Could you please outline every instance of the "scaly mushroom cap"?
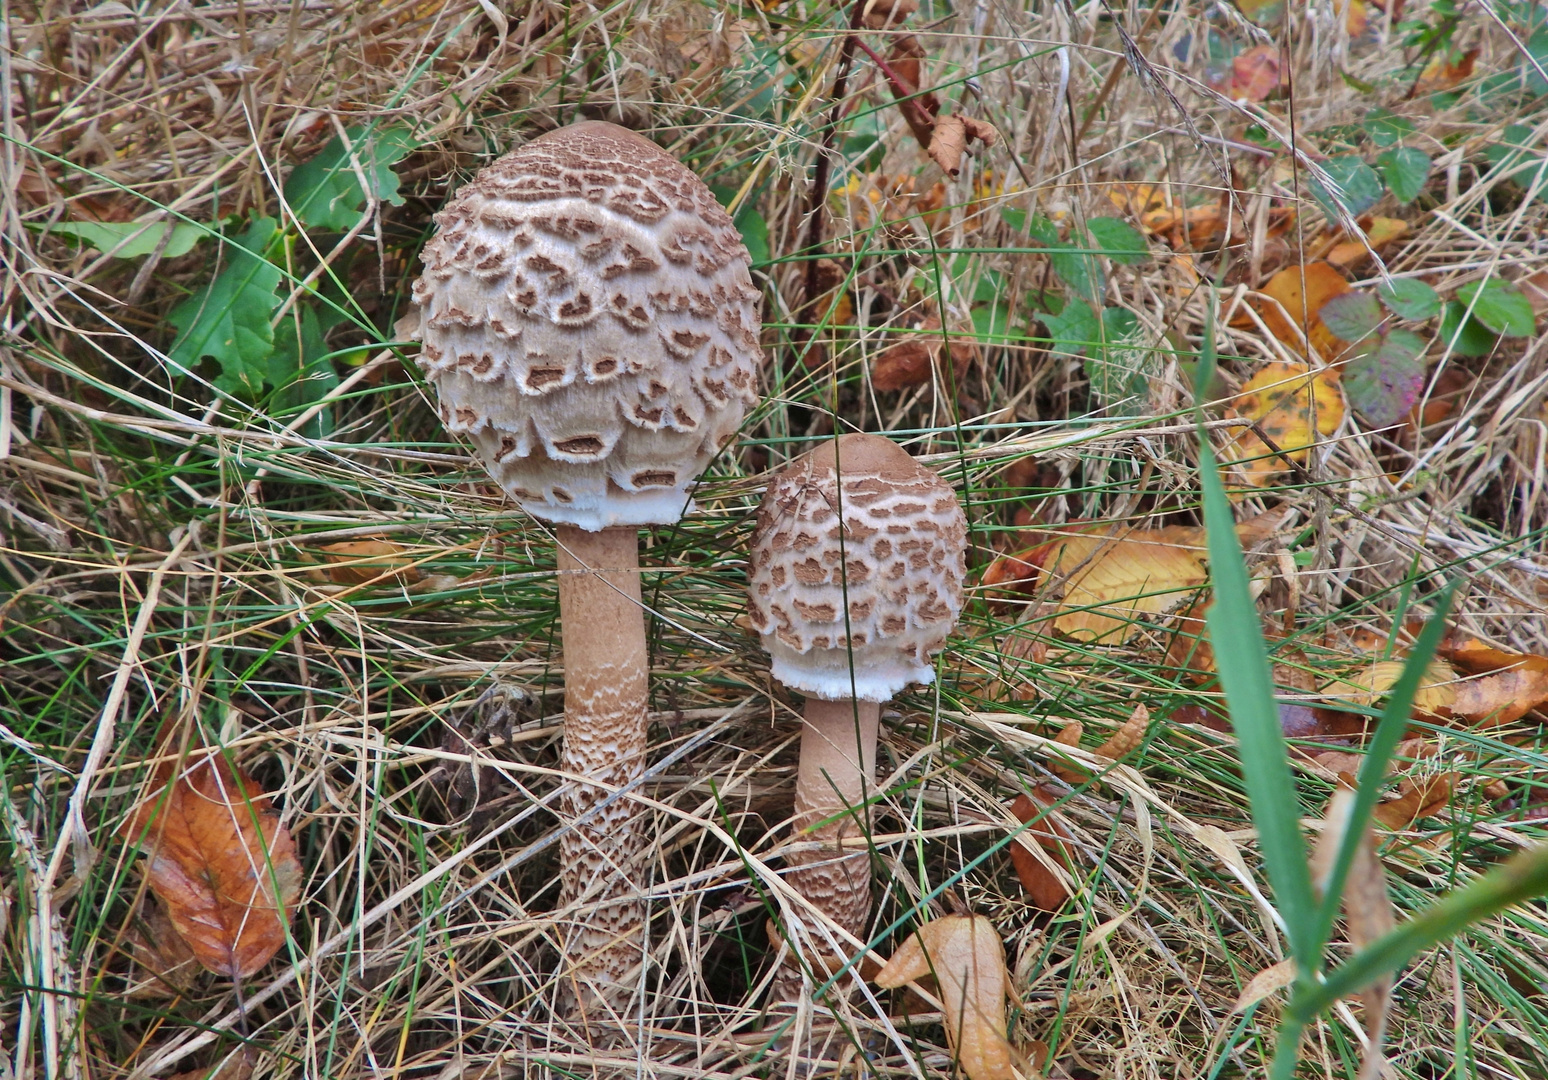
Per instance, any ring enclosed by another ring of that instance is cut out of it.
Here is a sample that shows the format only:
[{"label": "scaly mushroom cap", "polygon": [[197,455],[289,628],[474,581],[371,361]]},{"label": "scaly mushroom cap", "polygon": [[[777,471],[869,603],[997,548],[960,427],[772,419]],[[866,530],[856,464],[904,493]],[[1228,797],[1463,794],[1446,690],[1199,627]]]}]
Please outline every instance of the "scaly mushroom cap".
[{"label": "scaly mushroom cap", "polygon": [[687,488],[737,430],[747,407],[755,403],[760,323],[747,252],[732,221],[697,176],[644,137],[605,122],[584,122],[544,134],[485,168],[434,218],[439,229],[421,254],[426,270],[413,286],[423,344],[420,364],[439,393],[441,417],[450,431],[469,434],[493,477],[534,516],[588,528],[677,522],[687,503]]},{"label": "scaly mushroom cap", "polygon": [[[934,678],[929,658],[943,647],[961,611],[965,568],[966,521],[952,488],[891,441],[876,435],[850,434],[828,442],[794,462],[772,480],[761,505],[749,560],[750,619],[772,658],[772,673],[788,686],[820,698],[884,701],[911,682],[928,683]],[[843,470],[841,486],[834,462]]]}]

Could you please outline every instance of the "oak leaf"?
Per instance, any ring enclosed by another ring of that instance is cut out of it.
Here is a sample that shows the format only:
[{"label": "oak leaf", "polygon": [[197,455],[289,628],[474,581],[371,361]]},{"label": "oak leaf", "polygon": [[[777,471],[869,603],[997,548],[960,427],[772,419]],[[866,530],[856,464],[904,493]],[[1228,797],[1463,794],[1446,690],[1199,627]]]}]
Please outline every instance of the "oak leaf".
[{"label": "oak leaf", "polygon": [[189,762],[157,796],[141,804],[119,832],[127,841],[139,841],[147,855],[149,887],[164,906],[173,926],[202,965],[212,972],[235,979],[247,977],[265,965],[285,943],[289,920],[301,893],[302,868],[292,838],[255,781],[232,768],[216,751]]},{"label": "oak leaf", "polygon": [[968,1080],[1015,1080],[1014,1053],[1006,1035],[1006,1002],[1010,982],[1002,942],[992,922],[984,916],[951,915],[923,924],[892,956],[875,978],[876,985],[890,989],[933,976],[937,982],[947,1034]]}]

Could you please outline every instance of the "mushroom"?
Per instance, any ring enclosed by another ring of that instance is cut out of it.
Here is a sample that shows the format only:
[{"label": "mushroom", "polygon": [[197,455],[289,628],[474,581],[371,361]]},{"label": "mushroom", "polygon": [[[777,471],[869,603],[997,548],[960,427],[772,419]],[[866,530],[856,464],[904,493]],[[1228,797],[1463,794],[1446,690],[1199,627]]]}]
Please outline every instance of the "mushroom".
[{"label": "mushroom", "polygon": [[837,924],[856,937],[864,932],[870,904],[869,854],[863,850],[842,854],[845,840],[868,835],[867,789],[872,785],[880,704],[910,683],[932,682],[931,656],[943,647],[962,607],[967,522],[951,487],[886,437],[850,433],[828,441],[773,477],[760,507],[749,564],[750,621],[772,659],[772,674],[789,688],[807,694],[795,799],[795,826],[833,849],[796,857],[790,883]]},{"label": "mushroom", "polygon": [[561,798],[561,812],[574,826],[561,841],[562,903],[597,894],[597,909],[564,943],[577,967],[576,1001],[618,1002],[642,956],[644,906],[627,878],[646,841],[627,797],[592,811],[644,772],[648,662],[639,576],[638,529],[677,521],[691,506],[687,488],[734,435],[755,398],[760,324],[747,251],[730,218],[697,176],[646,138],[610,123],[583,122],[542,135],[482,170],[435,217],[436,233],[423,249],[424,272],[412,288],[420,312],[421,366],[438,393],[440,416],[449,431],[469,437],[490,474],[527,512],[555,525],[565,689],[564,772],[594,783],[577,783]]}]

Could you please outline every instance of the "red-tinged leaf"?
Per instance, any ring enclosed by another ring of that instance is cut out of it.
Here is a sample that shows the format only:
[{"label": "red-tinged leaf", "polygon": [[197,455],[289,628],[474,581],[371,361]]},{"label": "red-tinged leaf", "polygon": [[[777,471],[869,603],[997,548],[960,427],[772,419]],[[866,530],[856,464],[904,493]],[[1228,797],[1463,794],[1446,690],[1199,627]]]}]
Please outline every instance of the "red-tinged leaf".
[{"label": "red-tinged leaf", "polygon": [[141,842],[147,855],[147,873],[151,889],[165,907],[173,926],[207,970],[236,979],[247,977],[265,965],[285,943],[288,923],[301,891],[302,869],[291,837],[254,780],[236,772],[215,752],[187,764],[158,797],[145,801],[120,831],[127,840]]},{"label": "red-tinged leaf", "polygon": [[1231,80],[1227,93],[1231,98],[1259,102],[1269,97],[1280,86],[1282,65],[1279,48],[1273,45],[1259,45],[1243,52],[1233,59]]},{"label": "red-tinged leaf", "polygon": [[[1073,839],[1067,829],[1050,812],[1057,799],[1057,794],[1040,785],[1031,792],[1018,795],[1011,805],[1011,811],[1022,823],[1037,821],[1021,835],[1035,842],[1051,857],[1069,871],[1073,866],[1070,851],[1065,842]],[[1017,875],[1034,906],[1046,911],[1057,911],[1071,894],[1068,885],[1030,850],[1014,842],[1009,849]]]},{"label": "red-tinged leaf", "polygon": [[963,1072],[971,1080],[1015,1080],[1014,1053],[1008,1041],[1005,1004],[1010,982],[1002,943],[993,924],[987,917],[950,915],[925,923],[898,949],[875,978],[876,985],[890,989],[933,976],[937,982],[945,1026]]}]

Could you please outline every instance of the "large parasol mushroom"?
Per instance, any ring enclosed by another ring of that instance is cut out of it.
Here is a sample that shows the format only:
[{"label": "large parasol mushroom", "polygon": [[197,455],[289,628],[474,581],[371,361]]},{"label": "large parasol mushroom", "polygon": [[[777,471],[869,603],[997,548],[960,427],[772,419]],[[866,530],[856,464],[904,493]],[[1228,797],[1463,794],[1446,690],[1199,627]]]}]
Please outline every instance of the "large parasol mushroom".
[{"label": "large parasol mushroom", "polygon": [[831,849],[797,857],[790,884],[855,937],[863,934],[870,904],[869,855],[863,850],[845,852],[843,842],[867,835],[880,704],[910,683],[929,683],[934,678],[930,658],[943,647],[961,610],[967,522],[951,487],[889,440],[872,434],[848,434],[825,443],[773,477],[760,508],[749,564],[750,619],[771,656],[774,677],[807,696],[795,802],[795,824]]},{"label": "large parasol mushroom", "polygon": [[569,775],[595,782],[575,785],[560,804],[566,820],[576,822],[560,846],[563,902],[595,895],[597,904],[565,942],[577,975],[577,1003],[617,1005],[642,960],[644,905],[630,876],[645,840],[627,796],[591,813],[616,789],[641,776],[645,761],[648,664],[638,568],[638,529],[676,522],[689,506],[688,487],[736,432],[755,395],[760,325],[747,252],[731,220],[697,176],[644,137],[605,122],[585,122],[544,134],[481,171],[439,214],[412,297],[421,308],[422,368],[438,392],[441,416],[449,431],[469,436],[494,479],[529,513],[555,524],[566,687],[563,768]]}]

